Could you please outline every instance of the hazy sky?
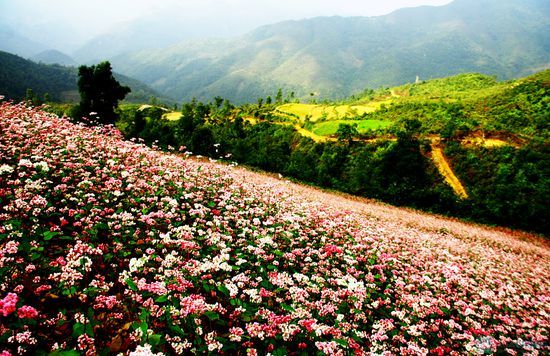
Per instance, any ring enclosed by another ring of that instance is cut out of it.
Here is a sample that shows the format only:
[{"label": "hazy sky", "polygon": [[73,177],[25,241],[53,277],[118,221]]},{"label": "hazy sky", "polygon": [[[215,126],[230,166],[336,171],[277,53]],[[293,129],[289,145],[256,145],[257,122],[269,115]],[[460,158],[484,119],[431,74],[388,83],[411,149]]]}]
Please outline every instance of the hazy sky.
[{"label": "hazy sky", "polygon": [[426,5],[443,5],[451,2],[451,0],[0,0],[0,23],[6,24],[25,35],[43,41],[45,37],[63,37],[69,35],[75,43],[88,39],[122,22],[153,14],[165,14],[173,18],[181,19],[183,27],[187,19],[206,19],[205,23],[212,27],[207,35],[233,35],[250,30],[258,26],[284,20],[336,15],[347,16],[373,16],[385,14],[399,8]]},{"label": "hazy sky", "polygon": [[[81,30],[88,32],[100,31],[115,23],[125,21],[148,13],[170,8],[176,11],[184,11],[198,16],[219,15],[221,11],[230,8],[234,15],[240,14],[245,21],[257,22],[257,19],[249,17],[259,15],[269,23],[289,19],[297,19],[309,17],[337,15],[348,16],[374,16],[388,13],[399,8],[426,5],[443,5],[451,2],[451,0],[0,0],[0,20],[13,24],[18,22],[35,25],[45,23],[63,22]],[[89,20],[93,20],[94,25],[90,28],[87,24]]]}]

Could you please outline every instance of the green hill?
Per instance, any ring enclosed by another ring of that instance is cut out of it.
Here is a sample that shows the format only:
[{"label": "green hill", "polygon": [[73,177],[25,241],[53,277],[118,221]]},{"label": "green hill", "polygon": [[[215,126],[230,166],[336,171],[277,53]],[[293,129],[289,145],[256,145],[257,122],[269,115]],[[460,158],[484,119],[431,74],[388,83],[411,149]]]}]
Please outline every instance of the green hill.
[{"label": "green hill", "polygon": [[218,99],[208,103],[193,101],[183,105],[183,112],[166,115],[134,109],[125,111],[119,126],[128,136],[139,137],[149,144],[168,148],[183,147],[195,153],[218,159],[224,157],[248,165],[318,185],[399,205],[405,205],[454,216],[541,232],[548,235],[550,227],[546,218],[547,202],[550,197],[549,165],[550,111],[550,69],[525,78],[498,82],[494,77],[478,74],[464,74],[358,94],[345,101],[314,105],[294,103],[248,104],[237,107]]},{"label": "green hill", "polygon": [[402,9],[389,15],[377,17],[325,17],[296,21],[289,21],[262,27],[240,38],[188,42],[161,50],[151,50],[127,54],[111,59],[115,69],[143,81],[163,93],[184,100],[195,98],[206,100],[218,95],[239,102],[249,102],[275,93],[280,86],[287,92],[294,91],[299,98],[306,99],[314,92],[314,99],[333,99],[346,97],[367,87],[374,88],[393,86],[414,81],[417,75],[422,80],[468,72],[479,72],[505,79],[523,76],[548,67],[550,50],[550,14],[548,2],[541,0],[457,0],[446,6]]},{"label": "green hill", "polygon": [[466,131],[484,131],[487,135],[496,134],[502,136],[519,135],[529,137],[536,135],[548,138],[550,121],[548,103],[550,80],[550,69],[525,78],[499,82],[494,77],[476,73],[469,73],[374,91],[368,90],[340,103],[328,104],[311,104],[291,103],[280,105],[273,111],[273,115],[283,117],[285,121],[292,121],[303,126],[308,120],[311,124],[310,130],[319,135],[329,136],[335,134],[339,123],[358,124],[358,132],[362,133],[379,126],[385,127],[398,123],[404,119],[418,119],[422,124],[421,131],[425,134],[440,134],[449,135],[453,131],[462,130],[462,135],[467,135]]},{"label": "green hill", "polygon": [[[15,100],[22,100],[25,96],[26,91],[29,87],[42,99],[47,92],[51,100],[61,102],[73,102],[78,101],[77,78],[77,68],[73,67],[67,67],[56,64],[51,64],[37,63],[9,53],[0,51],[0,94]],[[138,80],[120,74],[114,73],[115,76],[122,84],[130,87],[132,91],[125,100],[132,102],[145,102],[149,101],[150,97],[156,97],[165,102],[170,103],[174,101],[168,97],[162,96],[152,89]]]}]

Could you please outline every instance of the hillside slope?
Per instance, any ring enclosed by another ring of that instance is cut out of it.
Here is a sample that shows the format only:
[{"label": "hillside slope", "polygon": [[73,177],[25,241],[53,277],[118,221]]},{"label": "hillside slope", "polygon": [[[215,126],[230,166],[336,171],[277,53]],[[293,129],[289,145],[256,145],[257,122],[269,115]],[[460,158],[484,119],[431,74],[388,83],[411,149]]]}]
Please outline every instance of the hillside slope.
[{"label": "hillside slope", "polygon": [[311,92],[316,99],[345,97],[369,87],[392,86],[414,81],[417,75],[424,79],[466,72],[478,72],[495,75],[503,79],[529,74],[549,66],[550,42],[546,34],[550,31],[550,11],[547,0],[457,0],[447,6],[410,8],[397,11],[389,15],[369,18],[359,17],[346,18],[336,17],[291,21],[265,26],[237,39],[186,42],[170,48],[126,54],[111,59],[115,69],[143,81],[163,93],[186,101],[194,97],[203,101],[218,95],[239,102],[249,102],[274,94],[279,86],[301,98],[308,98]]},{"label": "hillside slope", "polygon": [[546,240],[517,232],[489,229],[364,201],[353,200],[219,164],[187,159],[123,140],[110,129],[85,127],[27,108],[4,103],[0,107],[0,215],[1,304],[3,316],[2,341],[14,333],[24,336],[1,346],[14,353],[19,348],[30,353],[77,350],[92,353],[116,353],[134,350],[171,353],[206,352],[240,353],[269,350],[279,354],[295,351],[310,353],[362,352],[421,353],[478,353],[532,350],[547,352],[550,251]]},{"label": "hillside slope", "polygon": [[[37,63],[9,53],[0,51],[0,95],[4,95],[15,100],[21,100],[25,97],[26,89],[31,88],[42,99],[45,93],[50,94],[50,99],[54,101],[74,102],[78,100],[77,77],[78,70],[74,67],[67,67],[55,64],[50,65],[42,63]],[[132,102],[147,102],[150,97],[160,97],[160,99],[169,103],[172,99],[162,96],[152,89],[138,80],[114,72],[115,78],[123,84],[129,86],[133,91],[127,96],[126,100]]]},{"label": "hillside slope", "polygon": [[58,64],[64,66],[74,66],[72,67],[78,66],[78,63],[72,58],[66,54],[62,52],[55,50],[47,50],[34,55],[29,59],[37,63],[50,64]]}]

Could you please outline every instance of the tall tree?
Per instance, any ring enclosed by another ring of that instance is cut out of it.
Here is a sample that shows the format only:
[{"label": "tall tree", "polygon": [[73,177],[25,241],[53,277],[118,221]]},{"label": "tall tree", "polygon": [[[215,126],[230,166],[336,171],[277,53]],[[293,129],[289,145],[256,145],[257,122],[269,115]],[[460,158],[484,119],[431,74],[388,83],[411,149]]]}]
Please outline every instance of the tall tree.
[{"label": "tall tree", "polygon": [[95,65],[89,66],[79,66],[78,86],[81,98],[79,107],[80,115],[91,117],[98,118],[100,122],[107,124],[113,124],[117,117],[114,111],[118,104],[118,101],[123,100],[126,95],[130,92],[130,88],[126,86],[122,86],[113,76],[110,62],[106,61]]}]

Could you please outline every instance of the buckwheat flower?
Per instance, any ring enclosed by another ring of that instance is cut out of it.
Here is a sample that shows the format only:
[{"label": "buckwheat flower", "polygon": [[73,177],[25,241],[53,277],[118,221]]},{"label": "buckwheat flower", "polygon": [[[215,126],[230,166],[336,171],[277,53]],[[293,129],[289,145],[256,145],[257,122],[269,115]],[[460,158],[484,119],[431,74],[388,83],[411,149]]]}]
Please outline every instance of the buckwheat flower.
[{"label": "buckwheat flower", "polygon": [[14,170],[15,169],[11,166],[6,164],[4,164],[0,166],[0,176],[2,175],[6,175],[11,174]]},{"label": "buckwheat flower", "polygon": [[16,254],[18,251],[19,242],[15,241],[8,241],[4,247],[1,251],[2,253],[7,254]]},{"label": "buckwheat flower", "polygon": [[217,350],[220,350],[223,346],[220,342],[215,339],[216,335],[216,332],[211,332],[207,334],[206,333],[205,340],[207,344],[209,352],[213,352]]},{"label": "buckwheat flower", "polygon": [[161,352],[155,354],[152,350],[151,352],[151,345],[147,344],[144,344],[146,345],[136,347],[135,351],[130,352],[129,356],[162,356]]},{"label": "buckwheat flower", "polygon": [[49,168],[47,162],[43,161],[35,163],[34,164],[34,168],[43,172],[48,172],[49,170]]},{"label": "buckwheat flower", "polygon": [[315,342],[315,346],[324,353],[328,355],[333,355],[338,349],[338,345],[335,341],[331,341],[329,342]]},{"label": "buckwheat flower", "polygon": [[8,293],[6,297],[4,299],[0,300],[0,314],[1,314],[5,317],[14,312],[16,308],[16,303],[18,302],[18,298],[17,294],[13,293]]},{"label": "buckwheat flower", "polygon": [[18,164],[19,166],[24,167],[33,167],[33,165],[31,161],[27,159],[20,159],[19,163]]},{"label": "buckwheat flower", "polygon": [[233,327],[229,329],[229,334],[230,332],[229,339],[231,341],[240,342],[244,333],[244,330],[241,328],[237,327]]},{"label": "buckwheat flower", "polygon": [[138,259],[136,258],[132,258],[129,263],[129,271],[132,273],[136,272],[138,269],[144,266],[147,260],[147,258],[145,255]]},{"label": "buckwheat flower", "polygon": [[33,345],[37,343],[37,341],[32,335],[31,331],[26,331],[24,332],[18,333],[14,336],[11,336],[8,340],[8,342],[13,343],[24,344]]},{"label": "buckwheat flower", "polygon": [[30,306],[25,305],[18,309],[18,314],[19,318],[23,318],[32,319],[36,318],[38,315],[38,313],[36,309],[31,306]]}]

